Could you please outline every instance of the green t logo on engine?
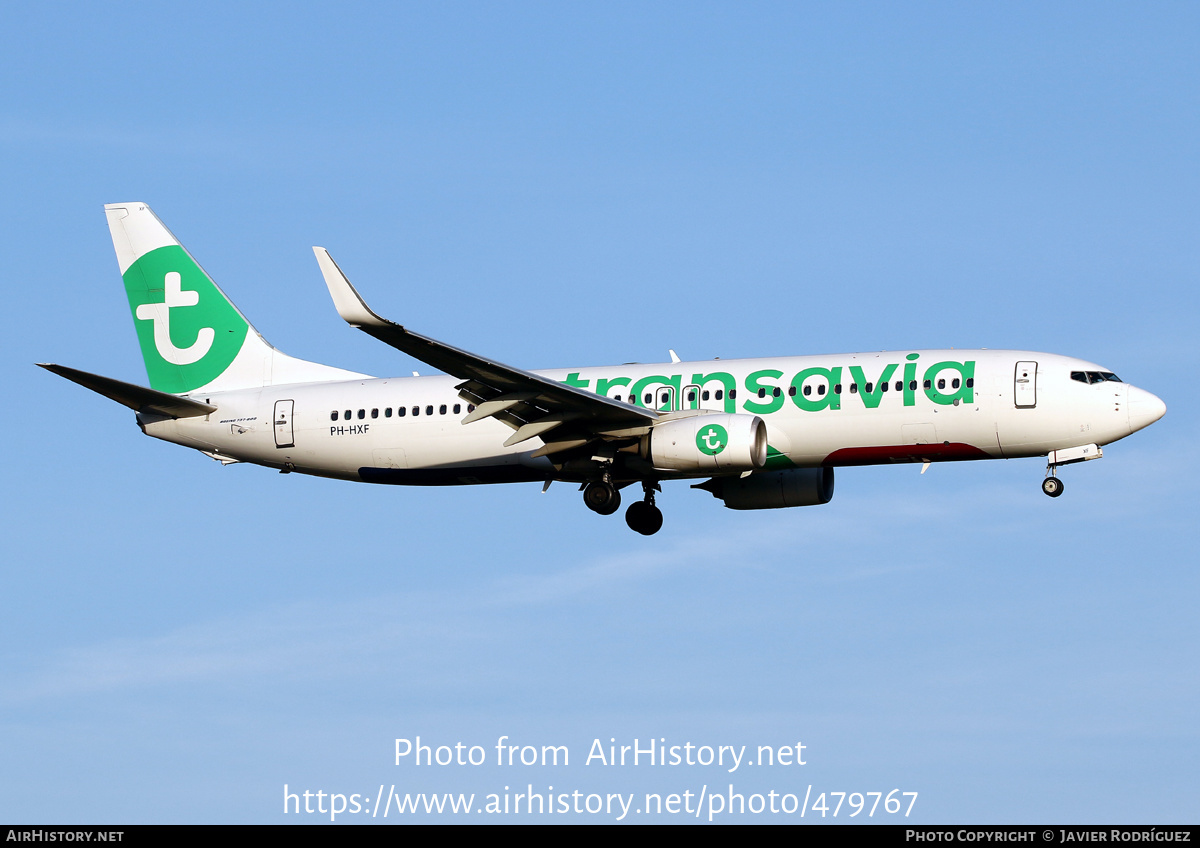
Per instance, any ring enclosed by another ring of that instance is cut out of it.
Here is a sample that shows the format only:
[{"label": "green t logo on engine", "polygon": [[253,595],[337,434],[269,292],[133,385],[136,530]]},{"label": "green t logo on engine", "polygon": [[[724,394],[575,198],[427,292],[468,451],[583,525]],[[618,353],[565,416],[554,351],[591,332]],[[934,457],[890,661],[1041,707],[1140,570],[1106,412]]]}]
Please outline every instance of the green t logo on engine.
[{"label": "green t logo on engine", "polygon": [[696,443],[699,450],[704,454],[711,456],[719,454],[728,445],[728,434],[725,428],[716,424],[703,425],[697,434]]}]

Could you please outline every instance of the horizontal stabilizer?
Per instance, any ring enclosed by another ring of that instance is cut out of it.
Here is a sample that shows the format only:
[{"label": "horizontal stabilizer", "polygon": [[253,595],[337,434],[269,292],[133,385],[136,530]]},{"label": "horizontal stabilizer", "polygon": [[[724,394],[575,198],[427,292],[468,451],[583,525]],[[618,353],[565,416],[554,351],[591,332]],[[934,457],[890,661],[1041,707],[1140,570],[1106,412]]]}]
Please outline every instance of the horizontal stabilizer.
[{"label": "horizontal stabilizer", "polygon": [[204,416],[216,411],[217,407],[140,386],[55,364],[38,363],[39,366],[139,412],[153,413],[171,418],[187,418]]}]

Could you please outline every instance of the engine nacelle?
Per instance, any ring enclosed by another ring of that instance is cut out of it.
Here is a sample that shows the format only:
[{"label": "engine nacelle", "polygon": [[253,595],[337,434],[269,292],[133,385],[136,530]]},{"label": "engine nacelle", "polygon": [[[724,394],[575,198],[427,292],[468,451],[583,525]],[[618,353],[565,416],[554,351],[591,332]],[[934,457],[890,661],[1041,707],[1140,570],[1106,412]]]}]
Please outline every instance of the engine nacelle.
[{"label": "engine nacelle", "polygon": [[834,469],[830,467],[805,468],[756,473],[745,478],[733,477],[717,477],[695,487],[712,492],[715,497],[724,501],[726,507],[739,510],[783,508],[825,504],[831,500],[834,490]]},{"label": "engine nacelle", "polygon": [[763,468],[767,454],[767,427],[759,416],[740,414],[718,414],[714,413],[669,420],[656,424],[641,445],[642,456],[656,468],[683,471],[747,471]]}]

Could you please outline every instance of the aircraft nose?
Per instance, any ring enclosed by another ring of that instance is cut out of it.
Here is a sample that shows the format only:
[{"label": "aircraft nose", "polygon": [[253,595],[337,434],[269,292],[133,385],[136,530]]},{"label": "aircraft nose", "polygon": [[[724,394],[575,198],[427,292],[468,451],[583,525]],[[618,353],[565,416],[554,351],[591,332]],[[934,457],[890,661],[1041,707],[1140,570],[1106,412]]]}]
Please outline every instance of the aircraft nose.
[{"label": "aircraft nose", "polygon": [[1148,426],[1162,418],[1166,411],[1165,403],[1161,399],[1149,392],[1133,386],[1128,387],[1128,406],[1130,433],[1134,432]]}]

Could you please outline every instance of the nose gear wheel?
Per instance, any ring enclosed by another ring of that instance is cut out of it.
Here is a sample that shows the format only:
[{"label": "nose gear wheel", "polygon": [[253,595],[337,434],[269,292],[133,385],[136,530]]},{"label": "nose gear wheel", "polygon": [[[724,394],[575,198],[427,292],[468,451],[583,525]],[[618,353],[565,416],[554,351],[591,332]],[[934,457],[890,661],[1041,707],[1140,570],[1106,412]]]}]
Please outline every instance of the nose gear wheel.
[{"label": "nose gear wheel", "polygon": [[1044,479],[1042,485],[1042,489],[1045,494],[1051,497],[1057,498],[1064,492],[1064,484],[1060,479],[1054,476],[1049,476]]}]

